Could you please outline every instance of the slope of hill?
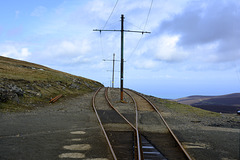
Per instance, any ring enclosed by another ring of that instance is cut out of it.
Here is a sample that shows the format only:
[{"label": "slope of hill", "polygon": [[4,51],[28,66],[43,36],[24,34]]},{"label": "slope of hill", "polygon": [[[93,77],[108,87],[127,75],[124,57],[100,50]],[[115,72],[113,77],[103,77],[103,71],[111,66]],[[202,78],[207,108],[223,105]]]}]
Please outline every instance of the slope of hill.
[{"label": "slope of hill", "polygon": [[229,113],[236,113],[237,110],[240,109],[240,93],[233,93],[235,94],[231,94],[219,96],[191,96],[178,99],[174,100],[180,103],[189,105],[203,109],[216,112]]},{"label": "slope of hill", "polygon": [[15,111],[25,109],[30,109],[36,106],[41,106],[49,102],[50,99],[60,94],[64,95],[64,97],[74,96],[95,90],[102,85],[98,82],[88,79],[59,71],[40,65],[23,61],[13,59],[0,56],[0,110],[5,111]]}]

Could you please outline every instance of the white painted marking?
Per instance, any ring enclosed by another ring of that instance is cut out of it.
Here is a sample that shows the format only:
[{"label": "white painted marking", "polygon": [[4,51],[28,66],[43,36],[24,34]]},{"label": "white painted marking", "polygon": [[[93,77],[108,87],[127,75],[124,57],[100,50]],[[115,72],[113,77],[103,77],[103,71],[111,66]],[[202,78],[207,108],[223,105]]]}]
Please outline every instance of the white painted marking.
[{"label": "white painted marking", "polygon": [[143,148],[146,149],[144,148],[149,149],[154,149],[154,147],[152,146],[142,146],[142,148]]},{"label": "white painted marking", "polygon": [[60,155],[59,154],[59,158],[77,158],[75,159],[80,158],[85,158],[85,154],[81,153],[64,153]]},{"label": "white painted marking", "polygon": [[87,160],[109,160],[106,158],[87,158],[89,159],[84,159]]},{"label": "white painted marking", "polygon": [[143,152],[143,154],[152,154],[157,155],[161,153],[157,152]]},{"label": "white painted marking", "polygon": [[201,149],[209,148],[210,146],[206,144],[202,143],[196,143],[187,142],[183,143],[184,147],[187,148]]},{"label": "white painted marking", "polygon": [[88,144],[76,144],[72,145],[65,146],[62,148],[69,150],[80,150],[80,151],[84,150],[88,150],[92,147]]},{"label": "white painted marking", "polygon": [[74,131],[69,133],[74,134],[78,134],[82,135],[86,133],[87,132],[81,131]]},{"label": "white painted marking", "polygon": [[71,141],[81,141],[83,139],[79,138],[77,139],[71,139]]}]

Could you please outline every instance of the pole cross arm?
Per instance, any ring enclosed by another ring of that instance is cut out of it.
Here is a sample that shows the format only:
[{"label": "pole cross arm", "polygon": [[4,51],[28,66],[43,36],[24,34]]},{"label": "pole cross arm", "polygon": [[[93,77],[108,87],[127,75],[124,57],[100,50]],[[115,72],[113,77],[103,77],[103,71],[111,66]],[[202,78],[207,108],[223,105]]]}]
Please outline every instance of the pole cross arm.
[{"label": "pole cross arm", "polygon": [[[145,34],[143,33],[149,33],[149,34],[152,32],[142,31],[135,31],[127,30],[123,30],[123,32],[132,32]],[[93,31],[100,31],[98,32],[107,31],[120,31],[121,33],[121,30],[103,30],[97,29],[93,29]]]},{"label": "pole cross arm", "polygon": [[[112,60],[104,59],[102,60],[105,61],[114,61]],[[115,61],[122,61],[120,60],[114,60]]]},{"label": "pole cross arm", "polygon": [[149,33],[150,34],[152,32],[142,31],[134,31],[128,30],[124,30],[124,32],[132,32],[145,34],[143,33]]},{"label": "pole cross arm", "polygon": [[146,33],[150,33],[152,32],[142,31],[136,31],[128,30],[124,30],[124,16],[122,13],[121,18],[121,30],[109,30],[97,29],[93,29],[93,31],[99,31],[101,35],[102,30],[103,31],[114,31],[121,32],[121,63],[120,67],[121,71],[120,78],[120,84],[121,98],[121,102],[125,102],[123,100],[123,82],[124,78],[123,78],[124,76],[123,75],[124,71],[123,73],[124,67],[124,32],[129,32],[142,33],[142,34]]},{"label": "pole cross arm", "polygon": [[98,32],[107,31],[122,31],[120,30],[105,30],[97,29],[93,29],[93,31],[100,31]]}]

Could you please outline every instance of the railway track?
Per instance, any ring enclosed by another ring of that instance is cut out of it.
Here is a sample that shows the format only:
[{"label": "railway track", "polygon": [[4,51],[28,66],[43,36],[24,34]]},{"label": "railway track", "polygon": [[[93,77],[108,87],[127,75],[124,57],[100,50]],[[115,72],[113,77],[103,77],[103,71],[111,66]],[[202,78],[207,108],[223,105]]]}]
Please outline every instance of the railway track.
[{"label": "railway track", "polygon": [[171,130],[155,106],[147,99],[141,95],[133,91],[129,90],[124,90],[124,96],[126,103],[122,103],[118,101],[119,97],[119,91],[116,89],[111,89],[105,88],[101,88],[93,95],[93,108],[95,112],[107,142],[109,146],[109,151],[111,152],[113,159],[136,159],[140,160],[147,159],[191,159],[191,158],[182,146],[178,139]]}]

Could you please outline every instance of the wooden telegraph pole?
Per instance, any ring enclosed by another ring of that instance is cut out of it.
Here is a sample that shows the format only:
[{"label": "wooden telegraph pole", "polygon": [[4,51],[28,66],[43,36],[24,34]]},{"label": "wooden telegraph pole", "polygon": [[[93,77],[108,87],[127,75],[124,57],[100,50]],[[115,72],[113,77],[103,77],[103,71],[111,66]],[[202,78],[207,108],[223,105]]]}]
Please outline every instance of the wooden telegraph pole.
[{"label": "wooden telegraph pole", "polygon": [[103,59],[103,61],[113,61],[113,65],[112,74],[112,88],[114,88],[114,79],[115,65],[115,61],[119,61],[120,60],[115,60],[115,53],[113,53],[113,58],[114,59],[110,60]]},{"label": "wooden telegraph pole", "polygon": [[124,78],[123,77],[124,73],[123,69],[124,71],[124,32],[129,32],[142,33],[142,34],[146,33],[150,33],[152,32],[138,31],[124,30],[124,16],[122,13],[121,18],[121,30],[105,30],[95,29],[92,31],[99,31],[101,33],[103,31],[120,31],[121,33],[121,65],[120,69],[121,67],[120,76],[120,83],[121,81],[120,85],[121,89],[120,88],[121,93],[119,94],[121,94],[120,101],[123,102],[124,102],[123,99],[123,82]]},{"label": "wooden telegraph pole", "polygon": [[115,59],[115,52],[113,55],[113,65],[112,78],[112,88],[114,88],[114,74],[115,70],[114,72]]}]

